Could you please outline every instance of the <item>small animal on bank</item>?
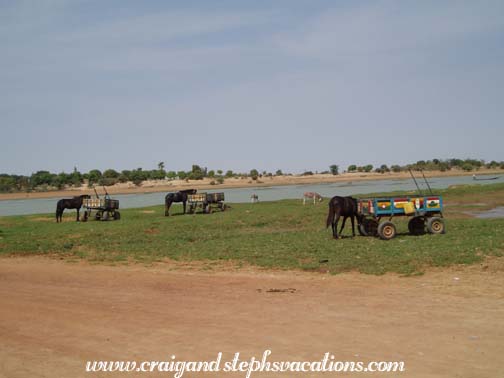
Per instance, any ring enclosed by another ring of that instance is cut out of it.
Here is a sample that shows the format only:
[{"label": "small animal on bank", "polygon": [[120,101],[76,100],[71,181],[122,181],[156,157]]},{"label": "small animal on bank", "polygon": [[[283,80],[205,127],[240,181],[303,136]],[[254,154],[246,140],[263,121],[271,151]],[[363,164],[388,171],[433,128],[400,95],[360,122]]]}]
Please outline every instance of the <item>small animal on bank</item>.
[{"label": "small animal on bank", "polygon": [[253,193],[250,198],[251,198],[251,202],[254,203],[260,202],[259,201],[259,196],[257,194]]},{"label": "small animal on bank", "polygon": [[176,192],[168,193],[165,197],[165,216],[169,216],[169,210],[173,202],[178,202],[176,203],[182,202],[183,204],[183,214],[187,213],[186,212],[186,204],[188,196],[188,195],[192,194],[196,194],[197,190],[198,189],[185,189],[187,190],[182,190],[178,192]]},{"label": "small animal on bank", "polygon": [[343,222],[339,233],[340,235],[345,225],[346,220],[349,216],[351,218],[352,228],[352,235],[355,236],[355,229],[354,220],[356,217],[360,225],[361,219],[357,210],[357,199],[350,197],[346,197],[334,196],[329,202],[329,212],[327,217],[326,226],[332,225],[332,231],[334,239],[338,239],[338,222],[341,216],[343,216]]},{"label": "small animal on bank", "polygon": [[56,215],[56,219],[57,223],[62,222],[62,216],[65,209],[77,209],[77,216],[76,221],[78,222],[80,220],[79,217],[80,208],[82,207],[83,199],[90,198],[90,195],[82,195],[67,199],[62,199],[57,202]]},{"label": "small animal on bank", "polygon": [[321,195],[315,192],[305,192],[303,195],[303,206],[304,204],[305,206],[307,198],[309,200],[313,200],[313,204],[316,204],[316,201],[321,202],[323,199]]}]

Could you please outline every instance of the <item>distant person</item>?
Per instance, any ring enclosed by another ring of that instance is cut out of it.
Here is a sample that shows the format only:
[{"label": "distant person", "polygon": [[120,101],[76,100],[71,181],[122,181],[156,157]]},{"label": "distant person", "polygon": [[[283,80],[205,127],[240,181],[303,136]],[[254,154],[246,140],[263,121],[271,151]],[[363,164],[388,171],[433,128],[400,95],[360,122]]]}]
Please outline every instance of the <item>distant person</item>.
[{"label": "distant person", "polygon": [[253,193],[251,196],[251,201],[252,203],[256,203],[259,202],[259,198],[257,194]]}]

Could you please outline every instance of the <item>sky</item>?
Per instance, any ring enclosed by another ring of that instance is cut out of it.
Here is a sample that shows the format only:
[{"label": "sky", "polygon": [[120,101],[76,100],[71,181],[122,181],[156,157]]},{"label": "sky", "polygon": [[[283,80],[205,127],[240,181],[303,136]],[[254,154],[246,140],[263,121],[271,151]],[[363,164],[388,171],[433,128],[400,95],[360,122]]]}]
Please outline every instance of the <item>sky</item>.
[{"label": "sky", "polygon": [[348,1],[300,0],[252,1],[86,1],[76,0],[0,1],[0,173],[27,174],[41,170],[54,172],[99,169],[154,169],[163,161],[167,170],[190,170],[193,163],[213,169],[247,172],[252,169],[298,173],[308,170],[323,171],[336,163],[342,171],[352,164],[401,164],[436,158],[471,158],[504,161],[504,1]]}]

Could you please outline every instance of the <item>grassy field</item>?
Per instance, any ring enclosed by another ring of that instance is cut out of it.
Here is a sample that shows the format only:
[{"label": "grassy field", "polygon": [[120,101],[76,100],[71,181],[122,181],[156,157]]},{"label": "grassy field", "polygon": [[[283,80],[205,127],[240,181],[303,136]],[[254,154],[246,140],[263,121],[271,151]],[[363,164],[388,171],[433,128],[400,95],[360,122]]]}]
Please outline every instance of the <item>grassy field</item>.
[{"label": "grassy field", "polygon": [[238,266],[248,264],[269,268],[327,271],[333,273],[352,271],[374,274],[393,272],[404,274],[418,274],[430,266],[448,266],[454,264],[471,264],[482,260],[486,256],[501,256],[504,252],[504,219],[473,219],[467,212],[484,210],[504,205],[504,183],[484,186],[463,186],[435,192],[444,195],[447,231],[445,235],[412,236],[407,234],[407,219],[396,218],[399,236],[389,242],[369,237],[351,237],[351,228],[348,223],[343,233],[344,239],[332,240],[330,229],[326,229],[327,201],[315,206],[302,206],[301,200],[287,200],[254,204],[232,204],[230,211],[180,216],[181,206],[172,207],[172,217],[164,217],[163,206],[121,210],[121,221],[79,223],[71,221],[76,216],[74,211],[67,211],[62,224],[55,224],[54,214],[4,217],[0,219],[0,255],[44,255],[59,256],[70,259],[81,258],[91,261],[113,263],[127,263],[131,262],[150,263],[169,259],[181,261],[201,261],[208,270],[224,261]]}]

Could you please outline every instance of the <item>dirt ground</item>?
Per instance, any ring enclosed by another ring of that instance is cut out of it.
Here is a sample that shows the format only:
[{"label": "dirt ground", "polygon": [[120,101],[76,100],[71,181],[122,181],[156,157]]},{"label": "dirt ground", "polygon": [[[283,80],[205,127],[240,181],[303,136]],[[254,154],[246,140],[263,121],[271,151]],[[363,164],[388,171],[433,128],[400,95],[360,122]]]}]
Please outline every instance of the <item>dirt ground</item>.
[{"label": "dirt ground", "polygon": [[[219,352],[224,352],[223,360],[231,360],[234,353],[239,351],[244,359],[260,358],[264,350],[271,349],[270,361],[317,361],[327,352],[344,361],[405,361],[406,372],[379,375],[390,377],[504,377],[504,263],[501,258],[473,266],[431,271],[419,277],[371,276],[353,273],[332,276],[324,274],[293,272],[263,272],[248,268],[237,271],[226,269],[205,270],[164,264],[148,267],[139,265],[119,266],[92,265],[84,262],[68,262],[39,257],[0,259],[0,377],[154,377],[173,377],[173,373],[99,373],[85,373],[85,365],[88,360],[170,361],[170,355],[176,355],[177,360],[214,360]],[[369,373],[256,373],[252,377],[284,377],[375,376]],[[245,377],[245,373],[185,373],[183,377]]]}]

